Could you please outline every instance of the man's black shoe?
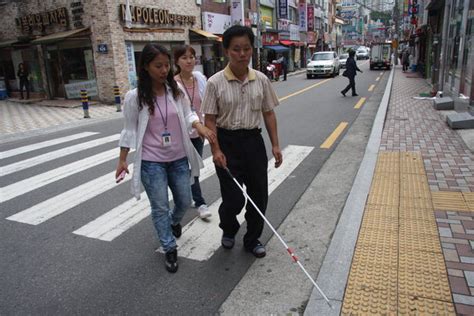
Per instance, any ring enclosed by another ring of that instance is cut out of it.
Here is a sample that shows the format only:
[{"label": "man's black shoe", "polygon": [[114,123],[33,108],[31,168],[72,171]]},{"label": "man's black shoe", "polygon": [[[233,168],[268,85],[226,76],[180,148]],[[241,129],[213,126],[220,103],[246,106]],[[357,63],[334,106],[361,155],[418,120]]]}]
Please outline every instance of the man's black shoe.
[{"label": "man's black shoe", "polygon": [[165,267],[168,272],[173,273],[177,272],[178,268],[177,257],[177,249],[173,249],[173,250],[166,252],[165,257]]},{"label": "man's black shoe", "polygon": [[345,93],[346,92],[340,91],[341,94],[345,97],[346,96]]},{"label": "man's black shoe", "polygon": [[360,96],[357,94],[352,94],[352,96]]},{"label": "man's black shoe", "polygon": [[182,228],[181,224],[178,223],[177,225],[171,225],[172,232],[175,237],[175,238],[179,238],[182,234]]}]

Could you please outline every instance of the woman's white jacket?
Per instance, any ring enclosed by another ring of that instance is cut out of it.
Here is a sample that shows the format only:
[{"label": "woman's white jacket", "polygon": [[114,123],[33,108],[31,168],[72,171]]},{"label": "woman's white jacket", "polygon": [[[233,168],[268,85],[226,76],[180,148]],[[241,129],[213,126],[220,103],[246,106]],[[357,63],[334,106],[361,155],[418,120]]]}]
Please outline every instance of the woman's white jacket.
[{"label": "woman's white jacket", "polygon": [[[131,192],[136,199],[140,199],[140,190],[141,167],[143,139],[149,119],[149,111],[146,105],[139,112],[138,105],[138,90],[134,89],[127,92],[125,96],[123,114],[124,112],[124,127],[121,134],[118,146],[132,149],[136,149],[133,170],[131,185]],[[184,96],[186,92],[182,91],[183,95],[176,100],[173,98],[171,88],[167,85],[167,102],[175,107],[179,118],[186,155],[190,166],[191,174],[190,180],[192,185],[195,177],[199,177],[199,169],[203,167],[202,160],[192,144],[191,140],[187,136],[192,129],[192,122],[200,120],[195,112],[191,110],[189,99]],[[183,89],[179,84],[179,89]]]}]

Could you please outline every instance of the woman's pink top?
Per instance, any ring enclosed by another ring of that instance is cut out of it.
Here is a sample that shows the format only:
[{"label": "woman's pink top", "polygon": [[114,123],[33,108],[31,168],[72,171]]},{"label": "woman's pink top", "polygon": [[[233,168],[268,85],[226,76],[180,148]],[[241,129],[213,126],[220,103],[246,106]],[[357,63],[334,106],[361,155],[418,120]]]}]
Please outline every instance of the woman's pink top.
[{"label": "woman's pink top", "polygon": [[[180,124],[177,111],[173,103],[169,99],[166,112],[166,101],[165,96],[156,97],[154,115],[149,118],[143,141],[142,156],[142,160],[157,162],[171,162],[182,158],[186,156]],[[168,146],[164,146],[164,135],[169,134],[171,141]],[[167,123],[167,128],[165,131],[165,120]]]}]

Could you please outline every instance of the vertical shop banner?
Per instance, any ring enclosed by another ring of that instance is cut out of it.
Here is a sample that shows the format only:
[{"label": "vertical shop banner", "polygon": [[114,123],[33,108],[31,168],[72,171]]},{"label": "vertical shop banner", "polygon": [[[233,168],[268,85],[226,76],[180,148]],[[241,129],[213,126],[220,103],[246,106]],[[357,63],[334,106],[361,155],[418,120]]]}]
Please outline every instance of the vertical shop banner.
[{"label": "vertical shop banner", "polygon": [[279,19],[284,19],[288,20],[289,19],[288,8],[288,1],[286,0],[280,0],[278,6],[278,15]]},{"label": "vertical shop banner", "polygon": [[231,16],[230,15],[226,15],[210,12],[203,12],[202,16],[204,17],[202,18],[203,24],[203,29],[208,32],[210,32],[216,34],[223,34],[225,30],[231,26],[232,24]]},{"label": "vertical shop banner", "polygon": [[232,25],[244,25],[244,11],[243,0],[232,0],[231,3],[231,21]]},{"label": "vertical shop banner", "polygon": [[301,1],[298,5],[299,21],[299,30],[302,32],[306,32],[307,30],[307,7],[306,2],[302,3]]},{"label": "vertical shop banner", "polygon": [[129,42],[126,42],[126,51],[128,70],[128,77],[130,86],[132,89],[137,87],[137,76],[135,62],[134,50],[133,43]]},{"label": "vertical shop banner", "polygon": [[299,26],[295,24],[291,24],[289,25],[290,35],[290,40],[295,41],[300,41],[300,37]]},{"label": "vertical shop banner", "polygon": [[307,8],[307,30],[310,31],[314,31],[314,6],[312,5],[308,5]]}]

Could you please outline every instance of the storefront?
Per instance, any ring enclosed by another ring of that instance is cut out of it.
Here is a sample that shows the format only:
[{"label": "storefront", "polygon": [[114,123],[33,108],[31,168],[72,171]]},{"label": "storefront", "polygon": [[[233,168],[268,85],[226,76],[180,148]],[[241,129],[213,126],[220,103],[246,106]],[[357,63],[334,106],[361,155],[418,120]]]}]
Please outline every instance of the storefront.
[{"label": "storefront", "polygon": [[227,59],[224,54],[221,41],[224,31],[232,25],[230,15],[221,14],[212,12],[202,12],[203,30],[211,34],[217,35],[217,39],[203,44],[202,46],[203,52],[203,64],[204,74],[208,77],[225,68],[227,64]]},{"label": "storefront", "polygon": [[[195,1],[188,0],[164,7],[151,0],[140,1],[140,6],[129,6],[131,19],[129,24],[125,22],[127,8],[124,3],[117,3],[112,9],[107,3],[101,2],[54,0],[47,0],[40,3],[33,1],[10,2],[0,7],[0,13],[12,19],[6,20],[0,32],[0,76],[5,78],[8,90],[14,95],[18,89],[18,79],[16,75],[20,61],[25,63],[30,73],[30,85],[33,92],[42,97],[76,99],[81,89],[87,89],[90,97],[108,103],[114,102],[114,86],[119,86],[122,95],[137,84],[137,64],[143,47],[149,42],[157,42],[171,50],[177,45],[191,43],[197,52],[198,58],[197,70],[205,70],[202,64],[206,44],[213,45],[219,38],[213,35],[199,34],[201,28],[200,9]],[[102,16],[101,12],[109,12]]]}]

